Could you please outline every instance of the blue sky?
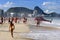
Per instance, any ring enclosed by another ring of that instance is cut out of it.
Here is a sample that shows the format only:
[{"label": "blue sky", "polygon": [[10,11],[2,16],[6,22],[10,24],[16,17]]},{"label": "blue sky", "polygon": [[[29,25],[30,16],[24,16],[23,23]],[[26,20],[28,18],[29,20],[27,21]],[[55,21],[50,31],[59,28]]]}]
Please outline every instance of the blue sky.
[{"label": "blue sky", "polygon": [[30,9],[34,9],[35,6],[39,6],[44,12],[48,13],[55,12],[60,13],[60,0],[0,0],[0,9],[4,9],[5,11],[12,7],[26,7]]}]

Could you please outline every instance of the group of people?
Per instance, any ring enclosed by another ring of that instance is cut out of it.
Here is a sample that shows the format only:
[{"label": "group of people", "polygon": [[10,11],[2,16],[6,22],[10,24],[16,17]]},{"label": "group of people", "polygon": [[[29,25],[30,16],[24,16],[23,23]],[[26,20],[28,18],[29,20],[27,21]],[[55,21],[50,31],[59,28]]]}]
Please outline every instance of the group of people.
[{"label": "group of people", "polygon": [[[11,22],[19,23],[19,22],[21,19],[22,18],[18,19],[20,18],[15,18],[11,17],[13,18],[8,18],[8,22],[13,21]],[[23,23],[26,23],[27,22],[27,18],[25,17],[23,17]],[[19,21],[18,22],[18,20],[19,20]]]},{"label": "group of people", "polygon": [[[8,21],[10,25],[9,26],[9,30],[11,33],[12,38],[13,36],[13,31],[15,28],[15,26],[13,22],[14,20],[16,24],[18,19],[19,18],[14,18],[16,19],[12,18],[10,19],[9,17]],[[41,17],[36,17],[35,19],[37,28],[38,26],[39,28],[40,23],[43,21],[52,22],[49,20],[44,19],[41,15]],[[23,23],[26,24],[27,20],[27,18],[25,17],[23,17]],[[1,23],[3,23],[3,18],[1,18]]]},{"label": "group of people", "polygon": [[[15,26],[12,19],[11,22],[9,19],[10,27],[9,25],[9,30],[11,33],[12,38],[13,36],[13,31],[15,28]],[[24,17],[23,20],[24,18],[23,23],[26,23],[27,22],[27,18]],[[17,18],[16,21],[14,22],[17,22]]]},{"label": "group of people", "polygon": [[18,19],[16,16],[16,18],[12,17],[13,18],[8,18],[8,22],[12,21],[13,23],[13,20],[16,24]]},{"label": "group of people", "polygon": [[[8,20],[9,25],[10,23],[9,28],[10,33],[11,31],[11,35],[13,38],[13,32],[15,28],[15,26],[13,22],[17,23],[18,19],[17,17],[15,18],[11,17],[13,18],[4,19],[2,16],[0,19],[0,24],[3,24],[4,22],[4,21]],[[23,17],[23,23],[26,24],[27,20],[27,18],[25,17]]]}]

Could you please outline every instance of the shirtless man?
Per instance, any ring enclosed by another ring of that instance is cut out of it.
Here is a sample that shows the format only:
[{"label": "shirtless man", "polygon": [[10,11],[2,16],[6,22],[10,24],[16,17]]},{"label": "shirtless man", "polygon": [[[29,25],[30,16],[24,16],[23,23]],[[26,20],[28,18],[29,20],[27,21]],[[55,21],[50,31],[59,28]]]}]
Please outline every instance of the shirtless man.
[{"label": "shirtless man", "polygon": [[10,21],[9,31],[11,32],[11,36],[13,37],[13,32],[15,28],[15,27],[12,21]]},{"label": "shirtless man", "polygon": [[42,16],[41,17],[37,17],[34,19],[38,22],[36,22],[38,28],[39,24],[43,21],[46,21],[51,23],[51,21],[49,20],[44,19]]}]

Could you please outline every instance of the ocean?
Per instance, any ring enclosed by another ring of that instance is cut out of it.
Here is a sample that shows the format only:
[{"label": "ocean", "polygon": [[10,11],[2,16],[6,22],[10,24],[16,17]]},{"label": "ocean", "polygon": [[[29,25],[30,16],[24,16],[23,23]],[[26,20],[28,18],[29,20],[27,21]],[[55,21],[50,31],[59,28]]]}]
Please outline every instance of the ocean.
[{"label": "ocean", "polygon": [[[29,33],[20,33],[20,35],[24,36],[26,38],[30,38],[36,40],[60,40],[60,30],[56,30],[52,29],[54,30],[49,30],[45,29],[45,25],[47,27],[55,27],[53,28],[57,27],[55,28],[60,28],[60,19],[58,18],[54,18],[56,17],[52,18],[45,18],[48,20],[52,20],[52,23],[46,22],[42,22],[40,25],[41,27],[37,27],[35,26],[36,24],[34,20],[34,18],[28,18],[29,25],[30,31]],[[43,29],[42,27],[43,26]],[[42,28],[42,29],[41,30],[41,28]]]},{"label": "ocean", "polygon": [[[60,25],[60,18],[56,17],[45,17],[45,19],[53,21],[50,23],[51,22],[42,21],[40,25],[43,26],[54,27],[58,27],[59,29]],[[34,18],[28,18],[28,20],[29,24],[34,25],[36,25],[36,21],[35,23]]]}]

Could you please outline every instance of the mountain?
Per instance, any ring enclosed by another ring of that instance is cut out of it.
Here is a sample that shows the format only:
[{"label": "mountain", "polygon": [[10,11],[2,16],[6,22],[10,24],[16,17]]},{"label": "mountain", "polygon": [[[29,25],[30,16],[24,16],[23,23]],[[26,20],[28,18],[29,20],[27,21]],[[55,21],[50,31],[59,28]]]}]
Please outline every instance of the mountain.
[{"label": "mountain", "polygon": [[44,13],[44,11],[40,8],[37,6],[35,6],[34,11],[35,12],[35,16],[38,16],[39,14],[39,16],[43,14],[46,15],[46,13]]},{"label": "mountain", "polygon": [[44,16],[49,17],[60,17],[60,14],[56,13],[57,12],[54,12],[50,13]]},{"label": "mountain", "polygon": [[37,14],[45,14],[42,9],[37,6],[33,9],[36,10],[37,10]]},{"label": "mountain", "polygon": [[21,14],[25,16],[27,16],[29,14],[33,14],[33,10],[23,7],[14,7],[9,9],[5,12],[8,16],[10,15],[11,17],[11,13],[14,13],[13,17],[14,15],[14,17],[19,16],[20,18]]},{"label": "mountain", "polygon": [[[28,17],[31,13],[32,17],[34,17],[39,16],[43,14],[44,16],[49,17],[60,17],[60,14],[59,14],[55,12],[49,13],[51,14],[44,13],[44,11],[40,8],[37,6],[36,7],[35,5],[34,10],[24,7],[13,7],[8,9],[4,14],[4,16],[7,17],[12,17],[10,16],[16,17],[20,17],[24,16]],[[3,15],[3,13],[1,9],[0,12],[0,16]],[[14,15],[11,14],[12,12],[13,14]]]},{"label": "mountain", "polygon": [[[10,8],[5,12],[6,16],[10,17],[12,12],[13,13],[15,14],[12,16],[17,17],[21,17],[23,15],[24,16],[28,16],[30,13],[31,15],[34,14],[33,16],[42,15],[40,14],[45,14],[42,9],[37,6],[33,8],[35,9],[33,10],[28,8],[22,7],[14,7]],[[37,13],[34,13],[35,10],[37,10]]]},{"label": "mountain", "polygon": [[53,12],[49,14],[53,17],[57,17],[59,15],[55,12]]}]

